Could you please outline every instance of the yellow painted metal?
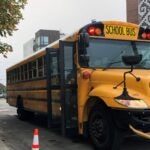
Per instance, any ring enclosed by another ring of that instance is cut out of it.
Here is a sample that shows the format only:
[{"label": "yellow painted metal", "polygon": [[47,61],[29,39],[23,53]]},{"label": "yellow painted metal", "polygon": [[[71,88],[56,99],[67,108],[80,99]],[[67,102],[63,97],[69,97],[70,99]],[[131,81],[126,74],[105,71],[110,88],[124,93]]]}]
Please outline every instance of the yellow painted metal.
[{"label": "yellow painted metal", "polygon": [[[94,70],[90,69],[81,68],[79,73],[78,74],[78,115],[79,123],[84,123],[82,122],[87,121],[88,115],[86,106],[87,102],[90,97],[95,97],[99,98],[99,100],[103,101],[108,107],[122,109],[130,109],[115,101],[115,97],[120,96],[123,91],[123,85],[120,85],[117,89],[113,88],[122,81],[123,81],[123,73],[129,70],[130,69],[109,69],[105,70],[99,69]],[[150,107],[150,91],[149,93],[150,87],[150,79],[149,70],[140,69],[138,70],[135,69],[133,72],[136,76],[141,78],[141,79],[138,83],[132,75],[127,75],[127,88],[129,95],[135,98],[144,100],[144,101],[147,105],[149,109]],[[82,75],[84,71],[88,71],[92,74],[91,75],[89,79],[83,79]],[[82,135],[84,129],[80,129],[79,127],[79,131]]]}]

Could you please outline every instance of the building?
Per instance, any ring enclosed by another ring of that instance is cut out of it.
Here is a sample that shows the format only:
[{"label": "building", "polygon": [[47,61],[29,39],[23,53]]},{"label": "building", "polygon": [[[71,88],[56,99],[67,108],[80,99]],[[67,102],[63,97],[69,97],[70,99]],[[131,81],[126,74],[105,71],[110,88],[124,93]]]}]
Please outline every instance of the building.
[{"label": "building", "polygon": [[137,24],[139,23],[138,10],[138,0],[128,0],[126,1],[127,7],[126,6],[127,10],[127,22],[129,22]]},{"label": "building", "polygon": [[34,52],[33,50],[34,42],[34,38],[31,39],[23,45],[23,57],[27,57],[28,56]]},{"label": "building", "polygon": [[61,31],[56,30],[40,30],[35,33],[35,37],[31,39],[23,45],[23,54],[24,52],[23,56],[26,57],[37,51],[43,47],[44,47],[59,39],[61,39],[59,38],[65,35],[65,34],[59,32]]},{"label": "building", "polygon": [[139,24],[145,28],[145,27],[149,27],[150,29],[150,0],[127,0],[127,21],[133,23]]},{"label": "building", "polygon": [[35,33],[35,39],[34,48],[34,52],[37,51],[43,47],[44,47],[53,42],[59,39],[60,37],[60,32],[56,30],[39,30],[39,31]]}]

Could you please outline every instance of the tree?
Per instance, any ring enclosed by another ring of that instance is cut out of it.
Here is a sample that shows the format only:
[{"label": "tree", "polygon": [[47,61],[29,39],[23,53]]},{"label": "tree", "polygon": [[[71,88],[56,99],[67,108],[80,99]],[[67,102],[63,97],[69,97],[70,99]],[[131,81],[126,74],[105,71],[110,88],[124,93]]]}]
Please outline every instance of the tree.
[{"label": "tree", "polygon": [[[17,25],[22,18],[23,20],[22,12],[21,12],[27,2],[27,0],[0,0],[0,36],[3,37],[12,36],[13,32],[17,30]],[[7,57],[7,53],[12,51],[12,46],[6,43],[3,43],[0,39],[0,53],[5,57]]]}]

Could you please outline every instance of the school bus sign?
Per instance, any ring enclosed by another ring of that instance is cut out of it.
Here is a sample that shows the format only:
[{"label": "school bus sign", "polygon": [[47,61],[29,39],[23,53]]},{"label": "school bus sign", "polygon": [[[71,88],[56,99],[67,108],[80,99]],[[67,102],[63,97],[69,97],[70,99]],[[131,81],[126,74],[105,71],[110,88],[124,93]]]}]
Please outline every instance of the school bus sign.
[{"label": "school bus sign", "polygon": [[125,24],[127,25],[121,24],[118,22],[117,24],[107,23],[104,25],[104,33],[106,38],[119,39],[125,39],[136,40],[138,36],[139,31],[139,27],[136,25],[130,24],[129,22],[129,25]]}]

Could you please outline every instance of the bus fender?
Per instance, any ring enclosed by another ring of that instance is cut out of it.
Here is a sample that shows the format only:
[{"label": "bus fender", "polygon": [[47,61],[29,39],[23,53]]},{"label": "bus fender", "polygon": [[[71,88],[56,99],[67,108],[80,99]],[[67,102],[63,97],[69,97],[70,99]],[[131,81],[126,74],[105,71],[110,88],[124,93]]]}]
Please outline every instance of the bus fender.
[{"label": "bus fender", "polygon": [[109,89],[111,88],[107,88],[104,86],[105,87],[101,86],[99,86],[95,88],[90,91],[89,96],[90,97],[97,97],[103,101],[108,107],[116,107],[119,105],[114,101],[114,97],[116,97],[116,91]]}]

